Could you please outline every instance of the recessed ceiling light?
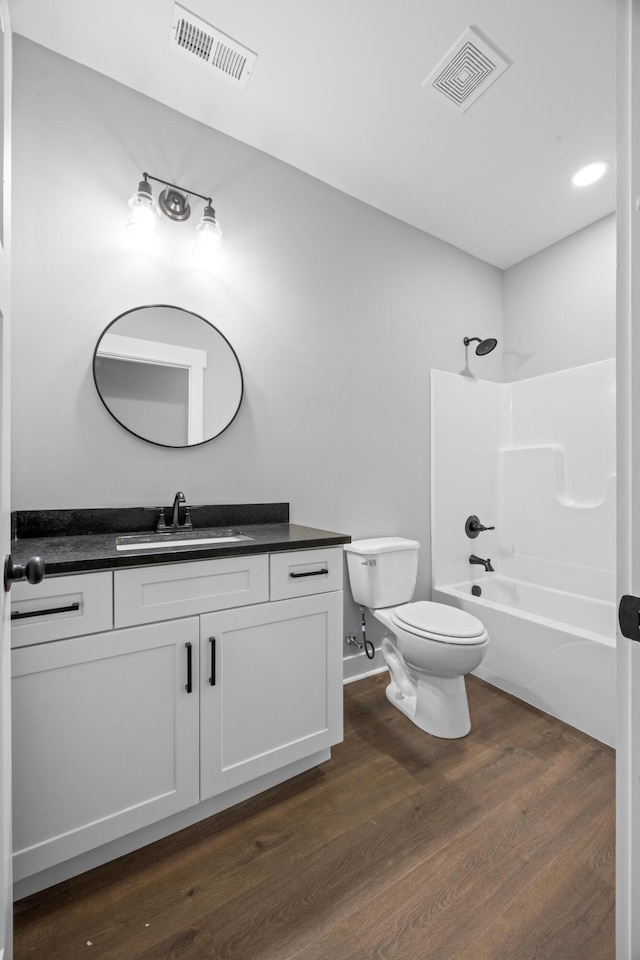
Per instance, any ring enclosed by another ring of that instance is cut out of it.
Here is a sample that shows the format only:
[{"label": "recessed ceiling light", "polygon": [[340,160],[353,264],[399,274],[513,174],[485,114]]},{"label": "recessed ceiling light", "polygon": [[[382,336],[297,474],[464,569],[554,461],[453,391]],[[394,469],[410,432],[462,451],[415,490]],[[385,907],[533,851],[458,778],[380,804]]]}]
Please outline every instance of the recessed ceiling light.
[{"label": "recessed ceiling light", "polygon": [[597,181],[607,172],[610,164],[606,161],[597,161],[588,164],[576,172],[572,179],[573,184],[577,186],[584,186],[589,185]]}]

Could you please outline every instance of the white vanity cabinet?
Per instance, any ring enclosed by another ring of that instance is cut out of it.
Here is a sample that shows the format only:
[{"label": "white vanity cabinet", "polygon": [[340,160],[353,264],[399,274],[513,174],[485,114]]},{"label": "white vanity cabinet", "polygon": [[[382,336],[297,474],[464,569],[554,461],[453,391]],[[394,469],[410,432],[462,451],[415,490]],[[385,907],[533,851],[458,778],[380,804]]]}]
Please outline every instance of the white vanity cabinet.
[{"label": "white vanity cabinet", "polygon": [[[21,590],[11,597],[16,611],[27,612],[13,638],[14,878],[19,881],[200,804],[202,818],[212,812],[205,802],[230,791],[218,810],[244,797],[265,787],[250,784],[269,774],[287,779],[276,771],[318,754],[342,739],[342,548],[330,548],[162,564],[47,578],[42,598],[27,608]],[[76,637],[80,623],[95,624],[96,632]],[[97,619],[88,615],[94,607],[102,612]],[[78,609],[60,613],[73,602]]]},{"label": "white vanity cabinet", "polygon": [[[14,879],[19,880],[199,802],[198,745],[199,715],[198,679],[199,619],[192,618],[23,647],[12,651],[13,766],[13,823]],[[191,692],[186,689],[191,659]]]},{"label": "white vanity cabinet", "polygon": [[210,797],[334,744],[342,739],[342,661],[341,652],[342,592],[331,592],[210,614],[201,618],[201,724],[200,759],[201,799]]}]

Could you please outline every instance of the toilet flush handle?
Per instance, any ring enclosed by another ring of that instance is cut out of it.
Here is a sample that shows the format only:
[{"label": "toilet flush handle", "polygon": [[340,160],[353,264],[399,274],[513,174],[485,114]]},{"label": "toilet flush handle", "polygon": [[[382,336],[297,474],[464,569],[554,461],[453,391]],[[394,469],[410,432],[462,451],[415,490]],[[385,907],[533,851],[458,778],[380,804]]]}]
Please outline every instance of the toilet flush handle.
[{"label": "toilet flush handle", "polygon": [[362,566],[363,565],[374,566],[376,565],[376,560],[374,559],[368,559],[370,560],[361,561]]}]

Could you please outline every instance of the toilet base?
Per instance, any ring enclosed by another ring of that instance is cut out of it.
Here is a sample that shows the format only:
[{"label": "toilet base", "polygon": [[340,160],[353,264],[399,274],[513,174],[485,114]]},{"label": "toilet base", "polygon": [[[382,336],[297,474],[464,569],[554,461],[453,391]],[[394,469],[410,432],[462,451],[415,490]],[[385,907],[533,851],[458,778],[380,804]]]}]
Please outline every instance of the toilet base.
[{"label": "toilet base", "polygon": [[464,677],[445,678],[433,677],[421,677],[410,683],[415,692],[408,690],[406,680],[402,684],[403,690],[396,683],[393,677],[386,689],[387,699],[421,729],[433,736],[446,739],[454,739],[466,736],[470,731],[471,725]]}]

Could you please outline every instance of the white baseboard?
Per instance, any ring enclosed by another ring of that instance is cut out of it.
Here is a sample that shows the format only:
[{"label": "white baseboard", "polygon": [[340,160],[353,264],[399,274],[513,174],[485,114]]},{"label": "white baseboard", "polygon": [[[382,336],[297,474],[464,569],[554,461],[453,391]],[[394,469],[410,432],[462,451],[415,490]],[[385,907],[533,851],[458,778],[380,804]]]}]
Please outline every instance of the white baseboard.
[{"label": "white baseboard", "polygon": [[385,672],[389,669],[385,666],[374,668],[355,675],[344,678],[343,685],[346,685],[363,679],[372,676]]}]

